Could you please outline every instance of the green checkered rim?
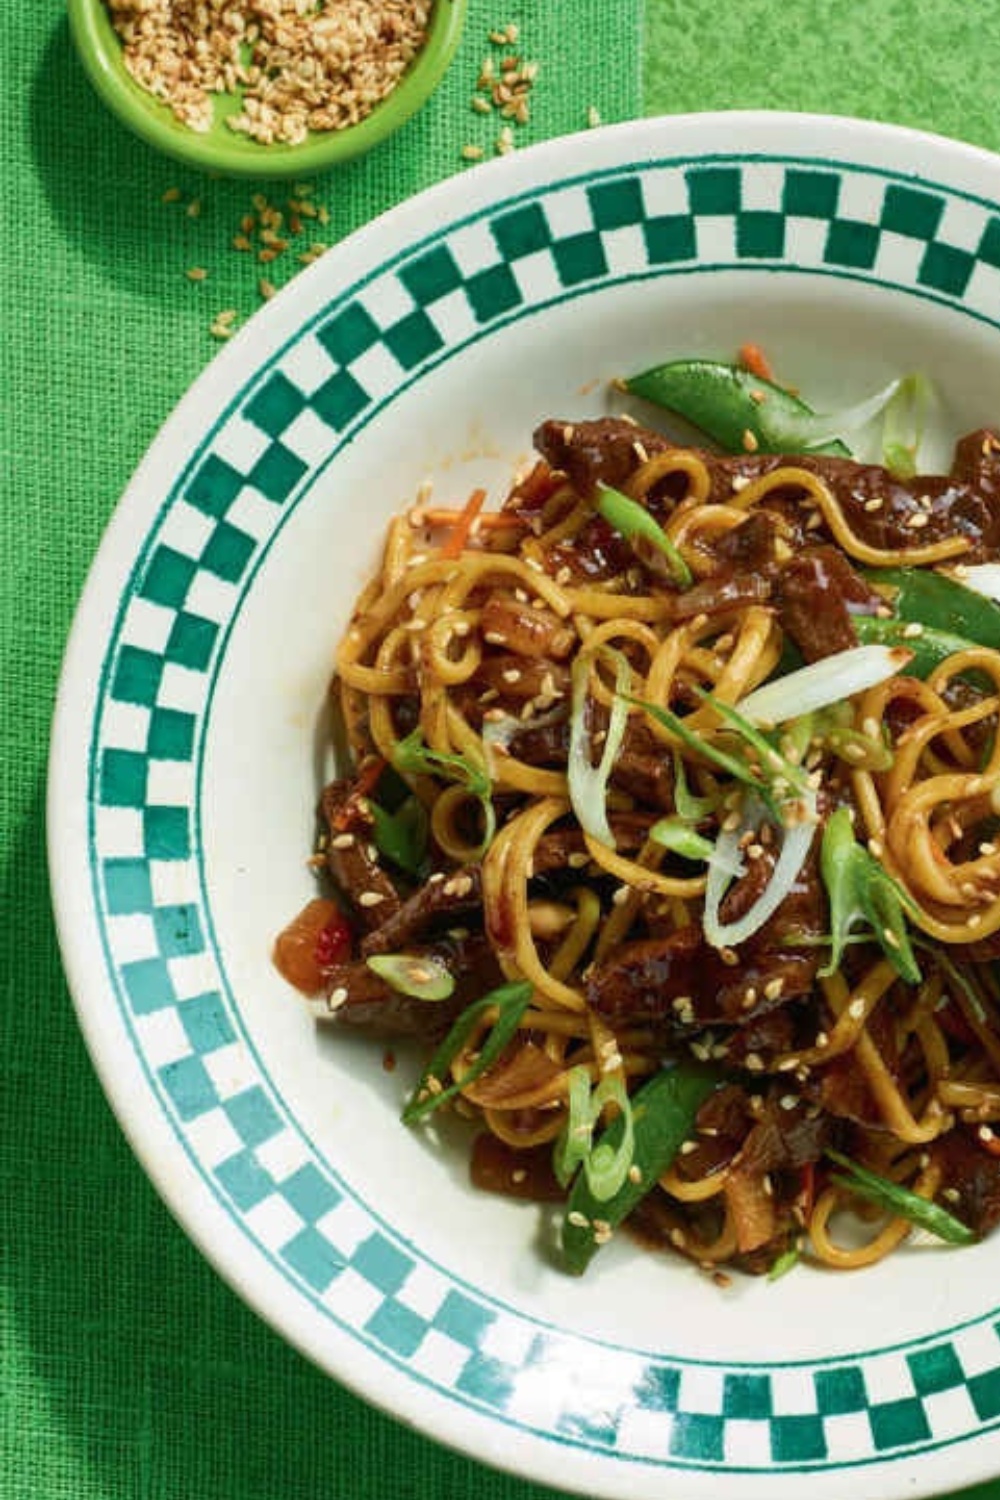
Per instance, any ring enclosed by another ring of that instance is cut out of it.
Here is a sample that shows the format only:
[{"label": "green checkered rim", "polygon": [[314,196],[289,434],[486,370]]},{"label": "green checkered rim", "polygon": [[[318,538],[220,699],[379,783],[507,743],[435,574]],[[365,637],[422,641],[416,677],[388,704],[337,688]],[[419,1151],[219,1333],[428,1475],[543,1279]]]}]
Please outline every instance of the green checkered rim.
[{"label": "green checkered rim", "polygon": [[[1000,1324],[995,1313],[912,1346],[870,1350],[835,1363],[726,1365],[614,1347],[543,1325],[434,1265],[349,1187],[306,1138],[248,1040],[216,946],[196,835],[200,756],[229,631],[284,520],[347,441],[380,414],[409,382],[512,322],[637,279],[738,269],[856,278],[934,301],[991,324],[1000,305],[1000,207],[944,187],[861,166],[770,156],[653,161],[553,182],[435,231],[323,308],[251,376],[179,474],[145,540],[107,648],[99,703],[92,727],[90,841],[93,896],[117,1004],[158,1105],[216,1200],[314,1310],[414,1380],[508,1426],[627,1462],[708,1470],[824,1470],[911,1456],[1000,1425]],[[541,1426],[531,1392],[539,1374],[564,1403]],[[564,1366],[574,1379],[550,1380]]]}]

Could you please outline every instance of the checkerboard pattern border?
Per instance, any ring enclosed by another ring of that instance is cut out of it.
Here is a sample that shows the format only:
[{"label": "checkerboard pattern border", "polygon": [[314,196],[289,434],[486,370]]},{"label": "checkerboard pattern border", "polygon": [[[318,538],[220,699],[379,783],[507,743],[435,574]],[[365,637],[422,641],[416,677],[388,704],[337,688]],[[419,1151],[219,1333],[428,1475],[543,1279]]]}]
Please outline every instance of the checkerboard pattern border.
[{"label": "checkerboard pattern border", "polygon": [[194,816],[197,764],[226,632],[283,517],[304,495],[332,454],[411,379],[513,320],[633,279],[736,267],[809,272],[887,284],[993,323],[1000,305],[1000,210],[992,204],[868,168],[793,159],[727,157],[714,160],[656,162],[559,182],[443,228],[322,310],[287,347],[258,370],[178,480],[147,539],[108,649],[92,755],[92,870],[110,977],[156,1098],[202,1174],[246,1234],[316,1308],[413,1378],[505,1423],[589,1450],[666,1467],[816,1470],[884,1460],[956,1441],[1000,1422],[1000,1323],[988,1319],[912,1347],[863,1353],[834,1364],[732,1368],[611,1348],[547,1328],[455,1282],[382,1224],[314,1154],[248,1047],[214,952],[210,912],[203,908]]}]

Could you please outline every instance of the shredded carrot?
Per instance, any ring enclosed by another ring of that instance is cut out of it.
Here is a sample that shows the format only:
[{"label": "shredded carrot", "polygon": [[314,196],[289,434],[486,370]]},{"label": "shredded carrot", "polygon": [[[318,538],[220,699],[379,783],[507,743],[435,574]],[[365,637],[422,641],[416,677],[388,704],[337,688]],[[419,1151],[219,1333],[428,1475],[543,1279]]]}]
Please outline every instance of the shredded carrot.
[{"label": "shredded carrot", "polygon": [[[525,518],[508,511],[492,511],[477,515],[477,529],[485,530],[499,530],[522,527],[527,524]],[[454,526],[461,518],[464,512],[440,508],[429,508],[421,512],[420,520],[422,524],[432,529]]]},{"label": "shredded carrot", "polygon": [[475,489],[461,511],[450,533],[440,549],[440,558],[445,559],[457,559],[467,544],[472,527],[486,499],[486,491],[482,489]]},{"label": "shredded carrot", "polygon": [[770,363],[760,346],[754,343],[746,343],[740,347],[738,356],[740,364],[751,374],[763,380],[774,381],[775,377]]}]

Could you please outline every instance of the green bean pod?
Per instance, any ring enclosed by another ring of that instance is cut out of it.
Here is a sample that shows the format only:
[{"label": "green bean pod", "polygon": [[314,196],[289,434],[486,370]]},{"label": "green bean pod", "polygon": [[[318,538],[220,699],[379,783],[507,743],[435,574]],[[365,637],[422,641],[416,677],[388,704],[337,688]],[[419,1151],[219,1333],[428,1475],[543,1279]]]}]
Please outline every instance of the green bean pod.
[{"label": "green bean pod", "polygon": [[816,440],[820,420],[809,406],[786,389],[739,366],[708,360],[681,360],[662,364],[624,380],[628,392],[673,412],[698,428],[727,452],[798,453],[808,451],[850,457],[850,451],[839,439]]}]

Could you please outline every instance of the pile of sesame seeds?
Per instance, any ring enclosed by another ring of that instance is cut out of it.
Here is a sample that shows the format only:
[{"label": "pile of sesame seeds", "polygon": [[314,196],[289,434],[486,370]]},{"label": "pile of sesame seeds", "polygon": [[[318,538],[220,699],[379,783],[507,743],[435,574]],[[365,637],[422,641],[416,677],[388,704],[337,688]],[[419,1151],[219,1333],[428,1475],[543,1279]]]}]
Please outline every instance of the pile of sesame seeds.
[{"label": "pile of sesame seeds", "polygon": [[239,99],[238,107],[225,115],[228,128],[262,144],[298,144],[311,132],[335,131],[356,124],[392,92],[426,40],[431,0],[213,0],[106,0],[113,24],[122,41],[126,68],[139,85],[164,102],[185,126],[200,133],[211,129],[216,119],[215,101],[220,95]]}]

